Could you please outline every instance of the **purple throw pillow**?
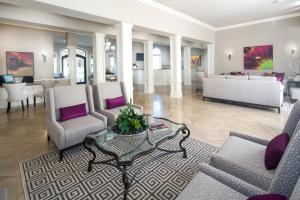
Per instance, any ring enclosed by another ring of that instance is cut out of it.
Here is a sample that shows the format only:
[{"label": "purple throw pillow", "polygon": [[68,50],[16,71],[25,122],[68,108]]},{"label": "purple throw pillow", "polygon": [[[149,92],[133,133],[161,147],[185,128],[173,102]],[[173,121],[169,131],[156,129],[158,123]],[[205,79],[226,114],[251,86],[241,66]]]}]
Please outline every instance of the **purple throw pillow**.
[{"label": "purple throw pillow", "polygon": [[77,105],[71,106],[60,108],[59,107],[60,115],[61,122],[71,119],[87,115],[86,105],[84,102],[83,104],[79,104]]},{"label": "purple throw pillow", "polygon": [[277,81],[283,82],[285,73],[276,73],[276,75],[275,75],[277,79]]},{"label": "purple throw pillow", "polygon": [[259,195],[248,198],[247,200],[286,200],[286,197],[282,195],[276,194],[267,194],[263,195]]},{"label": "purple throw pillow", "polygon": [[110,109],[118,107],[124,106],[126,105],[126,101],[124,96],[121,96],[116,98],[110,99],[106,99],[107,108]]},{"label": "purple throw pillow", "polygon": [[268,143],[265,154],[265,165],[266,169],[271,170],[276,169],[288,145],[289,141],[289,136],[287,133],[283,133],[275,137]]}]

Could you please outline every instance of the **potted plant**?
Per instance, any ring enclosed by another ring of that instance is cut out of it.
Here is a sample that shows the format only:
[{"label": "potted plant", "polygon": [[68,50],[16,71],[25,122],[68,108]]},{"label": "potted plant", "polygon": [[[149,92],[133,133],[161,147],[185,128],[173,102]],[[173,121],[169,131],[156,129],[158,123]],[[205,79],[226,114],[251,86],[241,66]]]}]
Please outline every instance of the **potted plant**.
[{"label": "potted plant", "polygon": [[120,115],[117,117],[115,125],[112,126],[112,131],[116,133],[117,134],[124,136],[132,136],[136,135],[143,136],[147,137],[147,131],[149,127],[144,115],[139,115],[135,113],[131,100],[130,103],[128,103],[126,108],[120,110]]}]

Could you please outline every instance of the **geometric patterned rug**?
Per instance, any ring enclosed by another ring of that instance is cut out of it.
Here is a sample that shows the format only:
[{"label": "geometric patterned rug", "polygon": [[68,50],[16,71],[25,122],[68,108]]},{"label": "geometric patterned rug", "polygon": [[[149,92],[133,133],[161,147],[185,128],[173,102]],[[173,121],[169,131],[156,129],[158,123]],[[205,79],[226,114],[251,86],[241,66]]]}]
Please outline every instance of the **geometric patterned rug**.
[{"label": "geometric patterned rug", "polygon": [[[58,162],[58,151],[54,151],[20,162],[20,166],[25,196],[25,200],[95,200],[113,199],[121,200],[123,197],[123,184],[121,180],[121,172],[112,166],[104,165],[93,165],[93,170],[88,173],[87,170],[88,161],[92,155],[81,146],[78,146],[65,152],[63,162]],[[148,155],[138,158],[131,167],[127,170],[132,176],[142,164],[151,159],[153,160],[143,167],[137,175],[135,180],[131,186],[128,197],[129,200],[141,199],[154,200],[174,200],[191,180],[194,175],[199,171],[199,164],[203,162],[208,162],[209,156],[218,149],[217,147],[201,142],[192,138],[188,138],[183,144],[187,151],[187,159],[182,158],[182,153],[171,154],[154,159],[164,152],[157,150]],[[165,142],[160,147],[171,149],[178,149],[178,141],[179,137]],[[109,157],[97,151],[97,159],[101,160],[109,158]]]}]

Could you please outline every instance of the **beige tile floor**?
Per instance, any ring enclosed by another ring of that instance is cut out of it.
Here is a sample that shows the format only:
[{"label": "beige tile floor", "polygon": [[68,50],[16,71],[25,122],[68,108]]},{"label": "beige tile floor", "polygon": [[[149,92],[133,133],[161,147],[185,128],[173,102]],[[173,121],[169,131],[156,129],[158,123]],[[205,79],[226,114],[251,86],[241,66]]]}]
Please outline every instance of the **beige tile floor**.
[{"label": "beige tile floor", "polygon": [[[134,102],[143,105],[146,113],[150,113],[156,116],[164,116],[170,118],[175,121],[186,123],[191,130],[191,137],[219,146],[225,141],[228,136],[230,130],[246,133],[251,135],[269,139],[280,132],[287,118],[289,111],[284,108],[281,114],[278,114],[275,109],[260,109],[208,101],[202,102],[201,93],[197,93],[189,87],[184,87],[184,98],[180,99],[173,99],[169,98],[169,87],[156,87],[156,94],[148,95],[144,95],[142,86],[135,86],[135,95]],[[0,110],[0,187],[4,187],[8,188],[9,194],[9,200],[19,200],[24,199],[23,191],[19,167],[19,161],[27,159],[56,148],[52,143],[48,144],[46,139],[45,118],[45,110],[42,105],[38,105],[36,109],[31,107],[23,112],[20,108],[13,108],[9,114],[6,114],[5,110]]]}]

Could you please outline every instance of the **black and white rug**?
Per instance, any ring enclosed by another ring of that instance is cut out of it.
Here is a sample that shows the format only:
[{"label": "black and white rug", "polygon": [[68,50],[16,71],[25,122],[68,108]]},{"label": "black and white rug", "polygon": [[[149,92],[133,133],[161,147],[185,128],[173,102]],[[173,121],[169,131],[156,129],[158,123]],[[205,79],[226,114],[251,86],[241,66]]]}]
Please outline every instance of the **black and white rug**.
[{"label": "black and white rug", "polygon": [[[121,172],[112,166],[104,165],[93,165],[93,170],[89,174],[87,171],[87,164],[92,155],[81,146],[68,150],[65,154],[64,161],[58,162],[58,152],[54,151],[25,161],[20,162],[20,166],[25,196],[26,200],[100,200],[105,199],[112,200],[116,199],[121,200],[123,197],[123,184],[121,180]],[[191,180],[194,175],[199,171],[199,163],[208,162],[209,156],[218,149],[213,146],[188,137],[184,144],[187,150],[188,159],[182,159],[182,153],[168,155],[161,157],[150,162],[140,170],[133,184],[130,189],[128,200],[142,199],[153,200],[158,199],[160,200],[165,199],[170,200],[175,199],[184,188]],[[142,163],[163,153],[160,151],[156,151],[148,155],[141,157],[135,161],[134,165],[128,169],[130,174],[134,174]],[[173,149],[178,149],[178,140],[174,139],[166,142],[159,147]],[[96,159],[103,160],[109,158],[99,152]]]}]

